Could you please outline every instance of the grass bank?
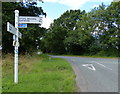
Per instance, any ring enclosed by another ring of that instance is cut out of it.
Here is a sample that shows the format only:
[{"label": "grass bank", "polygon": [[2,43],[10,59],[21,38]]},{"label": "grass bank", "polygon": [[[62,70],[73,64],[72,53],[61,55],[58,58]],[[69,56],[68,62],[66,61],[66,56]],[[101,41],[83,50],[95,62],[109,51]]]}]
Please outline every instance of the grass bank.
[{"label": "grass bank", "polygon": [[[119,57],[114,57],[114,56],[99,56],[99,55],[61,55],[61,56],[71,56],[71,57],[88,57],[88,58],[108,58],[108,59],[118,59]],[[60,55],[59,55],[60,56]]]},{"label": "grass bank", "polygon": [[12,55],[6,55],[8,56],[3,56],[2,75],[3,73],[2,82],[2,91],[5,92],[75,92],[76,90],[75,80],[75,76],[73,71],[70,65],[66,60],[57,58],[49,58],[49,57],[45,55],[41,55],[25,56],[20,56],[19,59],[19,82],[18,84],[14,84],[13,81],[14,76],[13,71],[13,64],[14,59]]}]

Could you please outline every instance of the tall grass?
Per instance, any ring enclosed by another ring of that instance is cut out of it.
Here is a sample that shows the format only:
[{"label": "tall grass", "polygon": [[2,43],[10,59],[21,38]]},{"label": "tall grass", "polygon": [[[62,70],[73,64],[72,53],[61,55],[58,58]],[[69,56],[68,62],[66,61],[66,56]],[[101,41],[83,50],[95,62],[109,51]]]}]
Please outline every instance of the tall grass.
[{"label": "tall grass", "polygon": [[14,72],[13,71],[14,66],[13,61],[13,55],[8,55],[4,57],[3,58],[3,66],[2,64],[3,70],[3,83],[2,88],[3,92],[72,92],[76,91],[76,87],[74,78],[75,78],[74,72],[73,71],[70,65],[66,60],[57,58],[51,58],[51,60],[48,56],[44,55],[40,55],[26,56],[20,56],[19,59],[19,82],[18,84],[14,84],[13,79],[14,78],[13,75]]}]

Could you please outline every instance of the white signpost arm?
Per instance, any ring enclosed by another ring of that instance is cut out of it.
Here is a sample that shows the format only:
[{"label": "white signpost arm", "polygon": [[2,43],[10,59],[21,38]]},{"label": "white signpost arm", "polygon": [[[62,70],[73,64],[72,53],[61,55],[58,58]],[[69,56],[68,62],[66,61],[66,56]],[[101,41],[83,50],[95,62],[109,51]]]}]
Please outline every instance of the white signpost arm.
[{"label": "white signpost arm", "polygon": [[15,27],[11,24],[8,22],[7,23],[7,31],[13,34],[14,34],[13,37],[13,46],[15,47],[14,50],[15,55],[14,56],[14,83],[17,84],[18,84],[18,53],[19,41],[18,37],[21,38],[22,34],[20,33],[18,27],[19,29],[18,24],[21,23],[29,23],[36,24],[34,23],[38,24],[42,24],[42,17],[38,17],[24,16],[19,16],[19,10],[15,10]]},{"label": "white signpost arm", "polygon": [[15,37],[16,41],[16,43],[17,43],[15,47],[14,54],[15,52],[14,63],[14,83],[16,83],[17,85],[18,81],[18,48],[19,44],[18,46],[19,42],[18,37],[19,28],[18,30],[18,25],[19,21],[18,23],[19,19],[19,11],[17,10],[15,10],[15,27],[17,30],[17,37],[15,34],[16,39]]}]

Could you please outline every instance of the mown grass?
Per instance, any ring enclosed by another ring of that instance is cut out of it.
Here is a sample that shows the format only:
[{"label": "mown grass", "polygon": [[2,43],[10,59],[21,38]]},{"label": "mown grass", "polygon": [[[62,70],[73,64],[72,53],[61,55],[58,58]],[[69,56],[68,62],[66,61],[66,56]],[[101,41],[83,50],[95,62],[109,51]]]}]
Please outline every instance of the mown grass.
[{"label": "mown grass", "polygon": [[8,55],[4,57],[3,56],[3,61],[2,70],[3,68],[2,75],[3,73],[2,82],[2,91],[5,92],[75,92],[76,90],[75,80],[75,76],[73,71],[70,65],[66,60],[57,58],[49,58],[48,56],[44,55],[25,56],[20,56],[19,61],[19,82],[18,84],[14,84],[13,79],[14,78],[13,73],[13,57],[12,55]]},{"label": "mown grass", "polygon": [[[108,58],[108,59],[118,59],[119,57],[116,57],[116,56],[100,56],[100,55],[92,55],[90,56],[90,55],[61,55],[61,56],[71,56],[71,57],[88,57],[88,58]],[[59,55],[60,56],[60,55]]]}]

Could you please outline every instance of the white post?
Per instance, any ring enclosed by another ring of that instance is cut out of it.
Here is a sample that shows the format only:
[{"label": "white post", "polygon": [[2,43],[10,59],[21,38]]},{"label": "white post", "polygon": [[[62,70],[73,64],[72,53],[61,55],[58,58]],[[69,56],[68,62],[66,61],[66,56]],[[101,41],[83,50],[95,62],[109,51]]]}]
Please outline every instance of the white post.
[{"label": "white post", "polygon": [[16,38],[16,43],[14,53],[15,53],[14,62],[14,83],[17,84],[18,82],[18,42],[19,44],[18,35],[18,31],[19,33],[18,26],[19,21],[18,23],[19,19],[19,11],[17,10],[15,10],[15,27],[17,30],[17,36],[14,37],[16,37],[15,40]]}]

